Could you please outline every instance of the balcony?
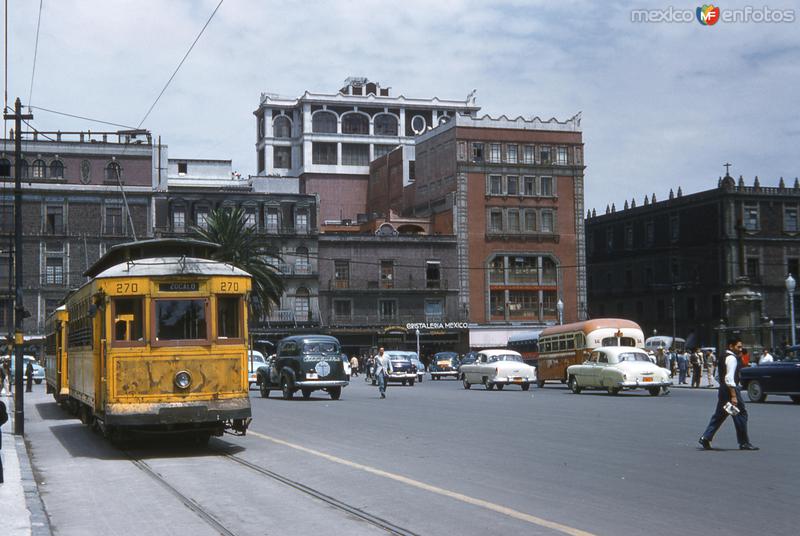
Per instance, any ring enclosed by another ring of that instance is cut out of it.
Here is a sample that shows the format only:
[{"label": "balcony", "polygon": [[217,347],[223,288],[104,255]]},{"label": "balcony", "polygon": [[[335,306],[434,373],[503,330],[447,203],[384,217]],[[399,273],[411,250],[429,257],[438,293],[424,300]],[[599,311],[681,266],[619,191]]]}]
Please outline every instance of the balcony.
[{"label": "balcony", "polygon": [[317,276],[317,268],[312,264],[303,264],[281,263],[277,263],[275,266],[282,275],[289,276]]},{"label": "balcony", "polygon": [[320,316],[318,311],[310,311],[305,315],[302,316],[297,314],[294,309],[273,309],[269,315],[264,315],[259,319],[258,323],[270,327],[274,325],[279,325],[283,326],[288,325],[303,325],[314,324],[318,325],[320,321]]},{"label": "balcony", "polygon": [[361,291],[429,291],[433,290],[446,291],[450,290],[449,283],[447,279],[433,280],[427,280],[423,278],[413,279],[405,279],[400,278],[392,280],[380,280],[376,279],[370,280],[359,279],[341,280],[329,279],[323,287],[330,291],[338,292]]},{"label": "balcony", "polygon": [[332,326],[378,326],[397,325],[404,326],[408,323],[415,323],[424,322],[428,323],[437,322],[442,323],[449,322],[464,321],[463,319],[446,317],[443,315],[432,315],[403,313],[392,316],[386,316],[375,314],[333,315],[330,320]]},{"label": "balcony", "polygon": [[[318,230],[306,228],[268,226],[256,228],[256,233],[260,235],[285,236],[314,236],[318,235]],[[165,237],[180,237],[192,234],[193,224],[189,223],[183,226],[167,225],[154,227],[154,232],[156,236]]]}]

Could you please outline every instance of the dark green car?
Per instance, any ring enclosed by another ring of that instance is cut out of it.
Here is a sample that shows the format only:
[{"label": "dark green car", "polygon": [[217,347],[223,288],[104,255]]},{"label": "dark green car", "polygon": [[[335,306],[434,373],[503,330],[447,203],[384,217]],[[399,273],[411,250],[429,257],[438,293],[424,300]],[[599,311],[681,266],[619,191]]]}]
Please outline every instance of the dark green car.
[{"label": "dark green car", "polygon": [[288,400],[293,398],[295,392],[300,391],[304,398],[309,398],[314,390],[325,390],[333,400],[339,400],[343,386],[349,385],[349,376],[346,372],[341,357],[341,350],[339,342],[336,338],[325,335],[303,335],[284,338],[278,343],[276,355],[269,359],[267,364],[257,371],[257,381],[262,397],[268,397],[271,390],[280,390],[284,399]]}]

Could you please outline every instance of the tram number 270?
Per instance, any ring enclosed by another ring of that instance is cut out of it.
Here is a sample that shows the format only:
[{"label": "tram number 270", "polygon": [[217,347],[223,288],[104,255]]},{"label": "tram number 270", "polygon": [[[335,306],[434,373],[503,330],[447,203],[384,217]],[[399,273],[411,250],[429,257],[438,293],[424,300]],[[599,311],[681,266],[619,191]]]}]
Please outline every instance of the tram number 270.
[{"label": "tram number 270", "polygon": [[239,292],[239,282],[233,281],[220,281],[220,292]]},{"label": "tram number 270", "polygon": [[138,292],[138,284],[134,282],[135,283],[128,282],[116,283],[116,294],[129,294]]}]

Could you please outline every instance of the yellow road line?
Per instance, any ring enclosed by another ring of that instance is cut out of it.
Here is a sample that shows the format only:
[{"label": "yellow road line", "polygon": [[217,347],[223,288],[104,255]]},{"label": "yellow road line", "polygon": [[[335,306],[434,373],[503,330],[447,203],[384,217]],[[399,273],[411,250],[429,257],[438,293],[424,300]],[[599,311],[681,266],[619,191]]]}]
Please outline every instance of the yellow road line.
[{"label": "yellow road line", "polygon": [[253,431],[248,431],[248,435],[252,435],[287,447],[319,457],[338,464],[357,469],[433,493],[496,512],[512,518],[554,530],[572,536],[596,536],[589,532],[551,521],[484,500],[472,497],[422,482],[410,478],[357,463],[312,449]]}]

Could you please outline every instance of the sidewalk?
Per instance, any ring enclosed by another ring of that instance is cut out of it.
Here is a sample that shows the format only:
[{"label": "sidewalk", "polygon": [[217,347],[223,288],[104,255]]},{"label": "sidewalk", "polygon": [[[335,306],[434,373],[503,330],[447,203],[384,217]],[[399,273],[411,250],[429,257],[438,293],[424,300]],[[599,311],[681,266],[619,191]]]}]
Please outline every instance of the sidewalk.
[{"label": "sidewalk", "polygon": [[51,536],[51,530],[32,471],[28,454],[23,437],[13,435],[14,414],[13,397],[8,395],[0,395],[8,410],[10,420],[2,426],[2,455],[4,474],[4,483],[0,485],[0,518],[2,522],[4,535],[13,536]]}]

